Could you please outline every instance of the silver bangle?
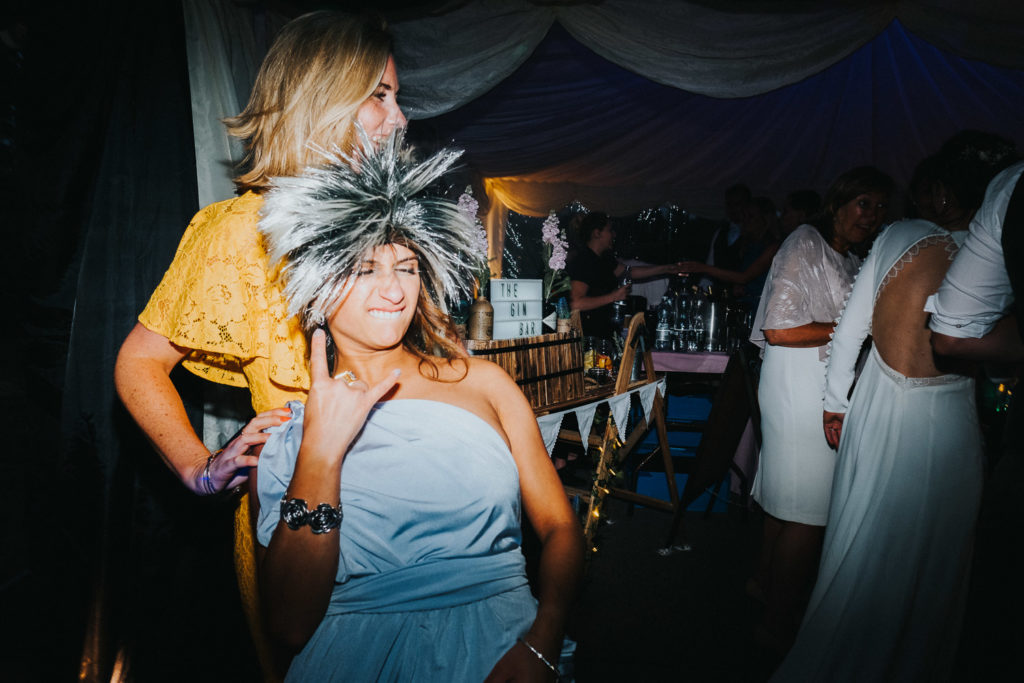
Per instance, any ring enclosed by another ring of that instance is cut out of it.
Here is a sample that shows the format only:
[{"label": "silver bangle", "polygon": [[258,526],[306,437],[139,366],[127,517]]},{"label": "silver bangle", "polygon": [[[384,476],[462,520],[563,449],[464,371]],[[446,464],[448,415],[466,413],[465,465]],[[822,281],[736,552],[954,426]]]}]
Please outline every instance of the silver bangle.
[{"label": "silver bangle", "polygon": [[200,480],[205,490],[206,495],[213,495],[217,493],[217,491],[210,477],[210,467],[213,460],[221,453],[223,449],[221,449],[209,455],[208,457]]},{"label": "silver bangle", "polygon": [[560,680],[559,670],[549,661],[544,656],[540,651],[535,648],[523,638],[521,637],[516,639],[530,650],[554,675],[556,682]]}]

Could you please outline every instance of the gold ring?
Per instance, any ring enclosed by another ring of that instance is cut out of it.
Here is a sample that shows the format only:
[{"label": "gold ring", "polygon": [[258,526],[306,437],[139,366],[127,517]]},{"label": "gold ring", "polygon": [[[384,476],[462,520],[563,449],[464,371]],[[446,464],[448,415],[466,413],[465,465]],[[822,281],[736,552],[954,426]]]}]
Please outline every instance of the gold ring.
[{"label": "gold ring", "polygon": [[345,370],[335,375],[334,379],[342,379],[350,386],[357,381],[357,377],[350,370]]}]

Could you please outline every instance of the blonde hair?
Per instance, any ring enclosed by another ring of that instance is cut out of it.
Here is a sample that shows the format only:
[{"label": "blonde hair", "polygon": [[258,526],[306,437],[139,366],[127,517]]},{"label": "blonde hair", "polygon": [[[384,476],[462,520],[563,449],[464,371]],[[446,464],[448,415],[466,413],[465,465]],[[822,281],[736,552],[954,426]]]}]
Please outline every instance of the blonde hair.
[{"label": "blonde hair", "polygon": [[284,26],[271,47],[259,70],[248,104],[240,114],[223,120],[230,135],[243,139],[246,152],[242,165],[244,172],[234,179],[239,191],[253,190],[259,192],[267,188],[272,177],[297,175],[318,157],[317,149],[336,145],[346,152],[353,148],[355,134],[354,123],[358,109],[373,93],[379,83],[391,52],[391,39],[381,18],[370,15],[356,15],[327,11],[317,11],[298,17]]}]

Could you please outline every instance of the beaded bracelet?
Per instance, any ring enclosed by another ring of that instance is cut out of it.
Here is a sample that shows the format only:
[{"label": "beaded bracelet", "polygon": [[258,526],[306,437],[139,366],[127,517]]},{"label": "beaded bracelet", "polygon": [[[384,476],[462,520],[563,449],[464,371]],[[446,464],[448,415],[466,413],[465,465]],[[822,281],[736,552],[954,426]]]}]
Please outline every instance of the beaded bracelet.
[{"label": "beaded bracelet", "polygon": [[559,671],[551,662],[547,660],[541,652],[535,648],[523,638],[521,637],[516,639],[530,650],[554,675],[556,683],[560,680]]}]

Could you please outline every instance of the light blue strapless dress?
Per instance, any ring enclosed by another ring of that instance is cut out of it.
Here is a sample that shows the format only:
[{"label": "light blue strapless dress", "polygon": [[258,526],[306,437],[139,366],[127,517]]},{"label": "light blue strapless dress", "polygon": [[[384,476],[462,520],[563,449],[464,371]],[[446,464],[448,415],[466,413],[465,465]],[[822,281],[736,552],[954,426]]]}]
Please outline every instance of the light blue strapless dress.
[{"label": "light blue strapless dress", "polygon": [[[532,625],[537,605],[528,588],[521,549],[519,477],[516,465],[506,443],[489,424],[466,410],[440,402],[425,400],[396,400],[377,404],[345,460],[340,483],[344,517],[338,536],[340,559],[333,593],[324,620],[288,670],[287,681],[482,681],[498,661]],[[266,547],[279,521],[280,502],[292,475],[302,433],[304,405],[291,401],[292,420],[273,429],[260,458],[258,478],[260,509],[257,540]]]}]

